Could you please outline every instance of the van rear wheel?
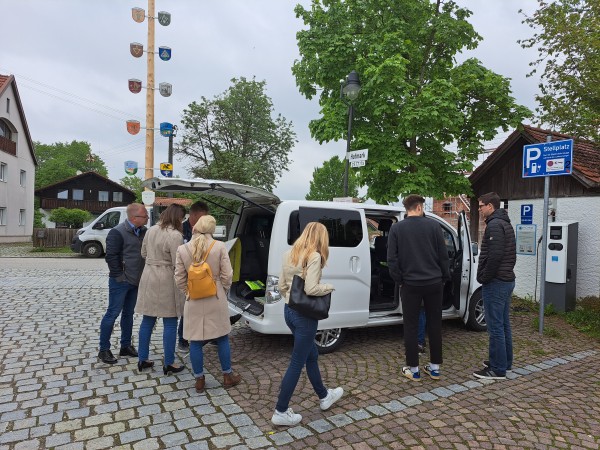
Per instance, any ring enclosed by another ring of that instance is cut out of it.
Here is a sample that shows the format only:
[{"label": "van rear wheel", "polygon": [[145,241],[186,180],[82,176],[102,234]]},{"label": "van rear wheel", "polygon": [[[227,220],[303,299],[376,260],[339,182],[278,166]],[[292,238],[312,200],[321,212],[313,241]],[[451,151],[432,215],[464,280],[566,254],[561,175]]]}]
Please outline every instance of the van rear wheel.
[{"label": "van rear wheel", "polygon": [[319,353],[322,354],[332,353],[338,349],[346,338],[347,330],[342,328],[336,328],[332,329],[318,330],[315,338],[315,342],[317,346]]},{"label": "van rear wheel", "polygon": [[86,257],[93,258],[97,258],[101,256],[103,252],[102,251],[102,247],[97,243],[93,242],[85,245],[82,252]]}]

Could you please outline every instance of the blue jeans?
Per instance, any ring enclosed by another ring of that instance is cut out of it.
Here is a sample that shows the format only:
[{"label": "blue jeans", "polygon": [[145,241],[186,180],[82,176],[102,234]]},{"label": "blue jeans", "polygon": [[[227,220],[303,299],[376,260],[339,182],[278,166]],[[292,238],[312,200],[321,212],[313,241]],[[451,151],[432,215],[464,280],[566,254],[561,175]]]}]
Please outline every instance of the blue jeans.
[{"label": "blue jeans", "polygon": [[[194,375],[196,378],[204,375],[203,366],[203,346],[211,340],[207,340],[205,341],[190,341],[190,358]],[[223,374],[232,373],[231,362],[231,355],[229,339],[229,335],[225,335],[213,340],[217,342],[218,350],[218,354]]]},{"label": "blue jeans", "polygon": [[307,375],[316,393],[320,399],[325,398],[328,394],[327,390],[323,384],[318,364],[318,352],[315,340],[318,324],[317,320],[306,317],[292,309],[286,303],[284,311],[284,315],[286,323],[292,332],[294,339],[294,344],[290,363],[286,372],[283,378],[277,403],[276,410],[280,412],[287,411],[291,397],[297,385],[301,373],[304,366],[306,366]]},{"label": "blue jeans", "polygon": [[425,345],[426,316],[425,309],[421,308],[418,321],[418,336],[417,341],[419,345]]},{"label": "blue jeans", "polygon": [[490,282],[483,285],[482,290],[484,305],[484,310],[489,338],[489,354],[490,368],[499,376],[505,375],[507,368],[512,368],[513,358],[513,352],[512,335],[509,316],[512,292],[515,286],[515,281],[508,282],[495,279]]},{"label": "blue jeans", "polygon": [[187,342],[183,337],[183,324],[184,320],[183,315],[179,320],[178,331],[177,331],[179,343],[186,342]]},{"label": "blue jeans", "polygon": [[121,348],[127,347],[132,344],[133,316],[137,299],[138,287],[125,281],[120,282],[114,277],[109,277],[109,298],[107,310],[101,321],[100,330],[99,351],[110,350],[111,345],[110,341],[115,321],[120,313],[121,317],[120,325],[121,327],[121,337],[120,344]]},{"label": "blue jeans", "polygon": [[[164,363],[165,366],[173,365],[174,359],[176,339],[177,317],[170,317],[168,318],[163,318],[163,341]],[[149,347],[153,329],[158,318],[144,315],[143,316],[139,331],[139,341],[138,356],[140,362],[149,360]]]}]

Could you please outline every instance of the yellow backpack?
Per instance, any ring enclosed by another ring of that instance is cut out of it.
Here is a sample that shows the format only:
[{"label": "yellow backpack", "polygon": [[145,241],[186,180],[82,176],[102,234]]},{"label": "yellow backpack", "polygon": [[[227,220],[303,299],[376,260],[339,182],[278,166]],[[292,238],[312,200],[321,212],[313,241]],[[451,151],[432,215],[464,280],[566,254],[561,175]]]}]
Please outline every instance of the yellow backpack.
[{"label": "yellow backpack", "polygon": [[215,296],[217,292],[217,287],[210,267],[206,261],[207,257],[216,241],[213,241],[204,256],[200,262],[193,262],[188,269],[188,279],[187,286],[188,296],[191,300],[207,298]]}]

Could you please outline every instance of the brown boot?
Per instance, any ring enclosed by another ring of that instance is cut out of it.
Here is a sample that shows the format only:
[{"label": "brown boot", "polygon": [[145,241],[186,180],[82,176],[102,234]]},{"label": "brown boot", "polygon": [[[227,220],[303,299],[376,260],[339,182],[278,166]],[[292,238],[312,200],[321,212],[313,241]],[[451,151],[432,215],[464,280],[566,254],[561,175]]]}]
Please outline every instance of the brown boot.
[{"label": "brown boot", "polygon": [[240,375],[236,373],[232,372],[230,373],[224,374],[223,387],[227,389],[228,388],[232,387],[240,383],[241,379],[241,375]]},{"label": "brown boot", "polygon": [[201,393],[204,391],[205,385],[205,376],[201,376],[201,377],[196,378],[195,386],[196,392]]}]

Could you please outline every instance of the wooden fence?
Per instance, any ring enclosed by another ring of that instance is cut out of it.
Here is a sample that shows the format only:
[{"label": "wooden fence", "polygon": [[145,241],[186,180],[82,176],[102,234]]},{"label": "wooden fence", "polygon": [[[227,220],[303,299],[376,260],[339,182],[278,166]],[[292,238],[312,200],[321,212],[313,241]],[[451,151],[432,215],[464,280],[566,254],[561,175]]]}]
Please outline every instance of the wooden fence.
[{"label": "wooden fence", "polygon": [[58,228],[34,228],[33,233],[33,247],[57,248],[70,246],[71,243],[78,229]]}]

